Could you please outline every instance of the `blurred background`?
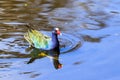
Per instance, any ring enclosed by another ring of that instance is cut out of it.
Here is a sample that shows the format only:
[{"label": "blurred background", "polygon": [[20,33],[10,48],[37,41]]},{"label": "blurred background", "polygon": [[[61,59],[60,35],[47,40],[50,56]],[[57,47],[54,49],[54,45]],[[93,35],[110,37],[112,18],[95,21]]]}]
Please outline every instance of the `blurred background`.
[{"label": "blurred background", "polygon": [[[0,0],[0,80],[43,80],[67,80],[65,79],[74,80],[120,80],[120,61],[119,63],[120,57],[120,49],[119,51],[120,43],[120,4],[120,0]],[[29,44],[24,38],[23,36],[27,31],[26,24],[34,25],[34,29],[38,30],[49,36],[51,35],[51,31],[56,27],[60,28],[60,29],[63,34],[62,36],[59,36],[60,46],[60,55],[57,56],[57,60],[51,59],[50,55],[44,53],[43,55],[44,51],[39,51],[28,48]],[[33,63],[27,64],[32,57],[36,59]],[[63,65],[61,69],[56,69],[56,67],[59,63]]]}]

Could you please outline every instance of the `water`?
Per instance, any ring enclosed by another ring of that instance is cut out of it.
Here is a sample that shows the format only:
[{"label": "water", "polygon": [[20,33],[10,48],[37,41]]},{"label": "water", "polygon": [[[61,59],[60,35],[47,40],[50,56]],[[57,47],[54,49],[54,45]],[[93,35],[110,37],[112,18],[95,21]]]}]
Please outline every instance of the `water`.
[{"label": "water", "polygon": [[[119,62],[120,58],[120,49],[119,51],[120,44],[119,39],[120,41],[120,10],[119,6],[120,0],[63,0],[11,0],[7,1],[5,0],[1,0],[0,3],[0,80],[29,80],[56,80],[54,79],[61,80],[67,80],[65,79],[74,80],[120,80],[120,66]],[[24,26],[29,23],[36,26],[34,28],[50,36],[51,34],[51,30],[55,27],[59,27],[63,35],[59,36],[60,46],[60,55],[54,55],[50,52],[46,52],[32,49],[28,48],[29,44],[26,41],[23,36],[27,31],[27,28]],[[58,69],[54,68],[60,64],[62,64],[62,68]],[[29,64],[26,64],[31,60],[30,59],[34,61]]]}]

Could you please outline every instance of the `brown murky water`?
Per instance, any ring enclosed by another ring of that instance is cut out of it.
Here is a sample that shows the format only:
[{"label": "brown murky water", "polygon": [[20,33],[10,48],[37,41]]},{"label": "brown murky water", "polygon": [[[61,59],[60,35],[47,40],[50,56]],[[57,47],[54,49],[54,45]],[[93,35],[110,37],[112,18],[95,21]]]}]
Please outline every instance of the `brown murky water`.
[{"label": "brown murky water", "polygon": [[[120,11],[119,6],[120,0],[0,0],[0,80],[7,80],[5,79],[14,80],[49,80],[55,80],[53,79],[61,80],[65,80],[67,79],[72,80],[76,80],[80,79],[85,80],[119,80],[120,78],[119,60],[120,54],[119,55],[120,49],[119,51],[120,43]],[[31,24],[36,29],[50,36],[51,30],[55,27],[59,27],[63,34],[62,36],[59,36],[60,45],[60,49],[61,55],[46,54],[47,52],[37,50],[28,48],[28,43],[23,36],[25,32],[27,32],[26,24]],[[62,64],[64,66],[60,69],[55,69],[58,64]],[[26,63],[30,62],[30,64]]]}]

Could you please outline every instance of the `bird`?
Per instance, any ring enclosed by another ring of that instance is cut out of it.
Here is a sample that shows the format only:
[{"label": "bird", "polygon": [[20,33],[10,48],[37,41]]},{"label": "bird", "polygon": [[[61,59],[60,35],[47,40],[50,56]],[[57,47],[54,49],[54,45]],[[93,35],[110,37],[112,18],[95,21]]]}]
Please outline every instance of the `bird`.
[{"label": "bird", "polygon": [[28,29],[27,33],[24,34],[24,38],[29,42],[29,46],[31,46],[38,49],[46,50],[59,49],[60,43],[59,45],[58,35],[62,34],[61,33],[59,29],[60,28],[54,28],[52,32],[52,36],[51,37],[44,34],[37,30],[33,29],[30,25],[25,25],[29,28]]}]

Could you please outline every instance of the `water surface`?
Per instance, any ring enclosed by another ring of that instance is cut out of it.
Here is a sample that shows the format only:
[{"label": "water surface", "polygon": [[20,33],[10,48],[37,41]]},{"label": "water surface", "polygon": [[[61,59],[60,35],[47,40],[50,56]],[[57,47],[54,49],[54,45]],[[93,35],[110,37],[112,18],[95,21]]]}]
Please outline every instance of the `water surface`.
[{"label": "water surface", "polygon": [[[65,79],[74,80],[120,80],[120,71],[119,67],[120,67],[119,63],[120,57],[119,51],[120,43],[120,10],[119,6],[120,0],[63,0],[8,0],[10,1],[5,0],[1,0],[0,3],[0,80],[29,80],[56,80],[54,79],[61,80],[67,80]],[[28,48],[29,44],[24,38],[23,36],[27,31],[26,24],[34,25],[33,27],[47,35],[51,36],[51,30],[55,27],[59,27],[63,35],[59,36],[60,46],[60,55],[55,56],[51,54],[47,54],[43,51],[39,51],[32,49]],[[59,64],[63,64],[62,68],[58,69],[54,68]],[[26,64],[31,60],[30,59],[34,61],[29,64]]]}]

